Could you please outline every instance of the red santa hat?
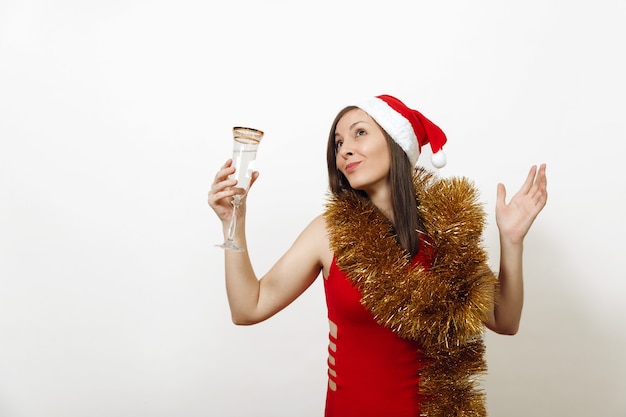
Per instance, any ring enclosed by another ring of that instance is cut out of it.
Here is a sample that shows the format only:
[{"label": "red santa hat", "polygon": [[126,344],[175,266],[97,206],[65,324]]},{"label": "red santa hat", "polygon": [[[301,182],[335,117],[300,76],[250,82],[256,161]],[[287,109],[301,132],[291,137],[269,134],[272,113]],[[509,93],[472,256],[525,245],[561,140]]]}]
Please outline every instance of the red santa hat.
[{"label": "red santa hat", "polygon": [[380,95],[380,96],[363,99],[351,104],[367,112],[406,153],[412,166],[416,165],[422,146],[430,143],[432,151],[431,161],[434,167],[441,168],[446,165],[446,157],[442,148],[447,140],[443,131],[436,125],[416,110],[411,109],[398,99],[389,95]]}]

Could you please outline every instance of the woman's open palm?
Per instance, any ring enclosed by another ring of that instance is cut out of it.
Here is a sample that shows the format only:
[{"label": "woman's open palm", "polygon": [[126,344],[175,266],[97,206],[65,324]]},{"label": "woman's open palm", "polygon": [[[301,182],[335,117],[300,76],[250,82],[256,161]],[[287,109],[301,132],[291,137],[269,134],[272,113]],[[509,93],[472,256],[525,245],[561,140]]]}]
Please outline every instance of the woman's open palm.
[{"label": "woman's open palm", "polygon": [[513,196],[508,204],[506,202],[506,190],[504,184],[498,184],[496,204],[496,220],[501,236],[515,243],[522,241],[529,230],[532,224],[537,216],[545,206],[547,201],[547,188],[546,165],[542,164],[538,169],[537,166],[531,167],[528,176],[518,192]]}]

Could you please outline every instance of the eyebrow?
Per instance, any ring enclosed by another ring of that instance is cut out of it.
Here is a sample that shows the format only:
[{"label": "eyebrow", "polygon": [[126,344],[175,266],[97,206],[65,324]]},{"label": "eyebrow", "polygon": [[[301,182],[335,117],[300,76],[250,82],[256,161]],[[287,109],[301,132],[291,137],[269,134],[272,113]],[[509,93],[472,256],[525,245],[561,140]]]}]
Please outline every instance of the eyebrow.
[{"label": "eyebrow", "polygon": [[365,123],[368,124],[367,121],[363,120],[361,120],[354,122],[349,128],[351,131],[357,124],[361,123]]},{"label": "eyebrow", "polygon": [[[353,130],[355,126],[361,123],[369,124],[368,123],[366,120],[358,120],[349,126],[349,130]],[[335,137],[339,136],[339,133],[335,131]]]}]

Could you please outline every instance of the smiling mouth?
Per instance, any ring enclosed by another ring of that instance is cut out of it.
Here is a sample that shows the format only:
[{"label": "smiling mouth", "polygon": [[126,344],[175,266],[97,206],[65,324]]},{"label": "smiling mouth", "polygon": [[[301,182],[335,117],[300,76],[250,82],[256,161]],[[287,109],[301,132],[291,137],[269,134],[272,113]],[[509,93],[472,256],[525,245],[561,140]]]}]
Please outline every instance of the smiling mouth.
[{"label": "smiling mouth", "polygon": [[351,172],[355,170],[356,168],[360,163],[361,162],[354,162],[346,165],[345,170],[347,172]]}]

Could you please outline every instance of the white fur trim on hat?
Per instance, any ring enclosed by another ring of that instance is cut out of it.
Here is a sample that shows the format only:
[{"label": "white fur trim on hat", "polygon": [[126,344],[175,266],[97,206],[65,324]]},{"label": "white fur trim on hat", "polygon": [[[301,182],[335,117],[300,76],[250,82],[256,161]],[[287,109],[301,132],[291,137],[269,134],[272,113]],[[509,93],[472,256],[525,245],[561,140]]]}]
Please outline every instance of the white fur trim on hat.
[{"label": "white fur trim on hat", "polygon": [[355,106],[363,110],[371,116],[390,136],[406,153],[412,166],[415,166],[420,154],[418,140],[411,124],[408,120],[382,100],[376,97],[372,97],[355,101],[351,105]]}]

